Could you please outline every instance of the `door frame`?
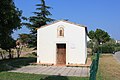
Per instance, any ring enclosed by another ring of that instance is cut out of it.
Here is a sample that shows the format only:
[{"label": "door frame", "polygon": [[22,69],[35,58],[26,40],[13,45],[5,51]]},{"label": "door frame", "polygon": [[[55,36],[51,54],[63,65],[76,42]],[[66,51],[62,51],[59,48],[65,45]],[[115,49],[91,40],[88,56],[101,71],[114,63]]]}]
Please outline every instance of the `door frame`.
[{"label": "door frame", "polygon": [[66,43],[56,43],[56,65],[60,65],[61,64],[57,64],[57,53],[58,45],[60,44],[64,44],[65,45],[65,64],[62,65],[66,65],[66,60],[67,56],[66,58],[67,54],[66,55],[67,48],[66,47],[67,47]]}]

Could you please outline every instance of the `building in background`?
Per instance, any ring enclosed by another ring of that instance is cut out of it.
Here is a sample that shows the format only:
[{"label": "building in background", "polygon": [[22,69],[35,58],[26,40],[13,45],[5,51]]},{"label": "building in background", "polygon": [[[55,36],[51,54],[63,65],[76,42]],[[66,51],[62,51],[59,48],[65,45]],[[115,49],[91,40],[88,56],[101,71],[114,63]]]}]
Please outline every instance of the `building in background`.
[{"label": "building in background", "polygon": [[120,40],[115,40],[117,41],[115,42],[120,44]]}]

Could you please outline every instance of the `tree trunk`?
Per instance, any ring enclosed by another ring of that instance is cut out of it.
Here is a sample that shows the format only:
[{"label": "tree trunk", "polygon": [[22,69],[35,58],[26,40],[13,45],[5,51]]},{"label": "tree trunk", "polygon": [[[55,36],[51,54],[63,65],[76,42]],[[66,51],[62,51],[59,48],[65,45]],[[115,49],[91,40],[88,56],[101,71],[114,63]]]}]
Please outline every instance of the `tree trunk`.
[{"label": "tree trunk", "polygon": [[13,58],[13,55],[11,53],[11,49],[9,49],[9,59]]},{"label": "tree trunk", "polygon": [[20,57],[20,53],[18,51],[17,55],[18,53],[18,59]]},{"label": "tree trunk", "polygon": [[17,48],[17,57],[19,58],[20,57],[20,53],[21,53],[19,48],[18,50]]},{"label": "tree trunk", "polygon": [[0,53],[0,54],[2,58],[3,59],[4,59],[3,54],[4,53]]}]

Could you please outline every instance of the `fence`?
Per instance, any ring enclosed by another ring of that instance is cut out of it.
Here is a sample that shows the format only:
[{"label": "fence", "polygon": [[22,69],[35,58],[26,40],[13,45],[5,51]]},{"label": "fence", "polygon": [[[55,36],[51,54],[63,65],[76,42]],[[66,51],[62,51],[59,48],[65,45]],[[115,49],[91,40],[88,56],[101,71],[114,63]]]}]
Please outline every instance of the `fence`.
[{"label": "fence", "polygon": [[90,76],[89,80],[96,80],[96,76],[98,68],[99,62],[99,57],[100,53],[99,52],[95,54],[95,57],[92,62],[90,69]]}]

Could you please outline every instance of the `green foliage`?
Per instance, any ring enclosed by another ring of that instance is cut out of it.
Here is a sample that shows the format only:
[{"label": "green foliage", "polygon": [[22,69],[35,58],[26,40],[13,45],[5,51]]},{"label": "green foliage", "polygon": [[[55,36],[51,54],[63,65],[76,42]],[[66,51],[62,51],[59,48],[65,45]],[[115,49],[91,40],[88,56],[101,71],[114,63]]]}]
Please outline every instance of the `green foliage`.
[{"label": "green foliage", "polygon": [[92,29],[91,32],[90,30],[88,35],[90,39],[94,39],[95,37],[95,33]]},{"label": "green foliage", "polygon": [[103,53],[113,53],[119,51],[120,51],[120,44],[117,43],[116,45],[115,40],[111,39],[111,40],[107,42],[102,45],[99,46],[99,50],[101,51],[101,49]]},{"label": "green foliage", "polygon": [[35,46],[36,42],[36,38],[37,39],[35,35],[31,34],[19,34],[19,36],[18,40],[20,40],[20,42],[24,45],[28,45],[26,46],[30,48],[33,47],[37,47]]},{"label": "green foliage", "polygon": [[[99,29],[96,29],[96,31],[91,31],[93,30],[89,31],[89,34],[88,35],[91,40],[88,42],[88,48],[91,48],[93,53],[98,51],[99,50],[103,49],[101,48],[104,47],[102,48],[105,49],[101,51],[106,52],[110,52],[114,51],[114,47],[107,45],[102,46],[102,47],[101,47],[100,43],[104,44],[111,40],[111,39],[108,33],[103,30]],[[112,51],[109,50],[110,48],[111,50]]]},{"label": "green foliage", "polygon": [[115,47],[115,52],[120,51],[120,45],[119,47]]},{"label": "green foliage", "polygon": [[17,8],[15,6],[14,2],[11,0],[1,0],[0,3],[0,7],[1,5],[0,10],[0,33],[9,34],[10,36],[12,32],[13,34],[13,28],[15,30],[19,28],[20,28],[21,23],[20,25],[21,19],[20,20],[21,15],[22,11],[21,11]]},{"label": "green foliage", "polygon": [[95,33],[95,37],[100,45],[100,42],[104,43],[110,40],[110,35],[109,37],[108,33],[103,30],[99,29],[97,29]]},{"label": "green foliage", "polygon": [[91,48],[93,53],[98,51],[102,53],[113,53],[117,51],[120,51],[120,45],[115,43],[115,40],[112,39],[107,42],[100,45],[98,45],[98,44],[94,39],[88,42],[88,48]]},{"label": "green foliage", "polygon": [[91,30],[88,35],[90,35],[88,36],[92,39],[96,39],[99,45],[101,42],[104,43],[110,40],[110,37],[108,33],[103,30],[99,29],[95,29],[97,30],[95,32]]},{"label": "green foliage", "polygon": [[111,53],[115,52],[115,46],[116,44],[114,39],[110,39],[109,41],[100,46],[102,50],[102,53]]},{"label": "green foliage", "polygon": [[120,43],[116,43],[114,46],[115,48],[115,52],[120,51]]},{"label": "green foliage", "polygon": [[4,50],[8,51],[9,53],[9,58],[13,58],[13,55],[11,51],[12,48],[15,48],[16,44],[14,39],[10,36],[6,36],[2,37],[5,38],[0,40],[1,41],[3,42],[0,43],[0,47]]},{"label": "green foliage", "polygon": [[37,33],[36,35],[32,34],[31,33],[29,37],[30,39],[28,43],[29,45],[27,46],[31,48],[32,47],[36,47],[37,43]]},{"label": "green foliage", "polygon": [[9,51],[10,56],[9,54],[10,58],[11,56],[10,51],[11,53],[11,48],[15,47],[15,41],[11,36],[11,35],[13,32],[13,30],[19,29],[21,25],[21,17],[22,11],[21,11],[17,8],[16,8],[14,3],[13,0],[1,0],[0,3],[0,48],[5,49],[3,50]]},{"label": "green foliage", "polygon": [[28,18],[28,19],[30,23],[25,23],[25,26],[26,24],[31,31],[31,37],[32,35],[31,40],[32,41],[31,44],[33,44],[35,47],[37,44],[37,29],[35,28],[38,28],[42,26],[48,24],[46,23],[50,22],[54,20],[48,17],[52,15],[48,10],[49,9],[52,7],[46,6],[45,1],[46,0],[41,0],[41,4],[36,4],[37,8],[35,9],[38,11],[34,12],[33,12],[35,16],[32,16]]},{"label": "green foliage", "polygon": [[115,50],[114,46],[110,44],[103,44],[102,46],[100,45],[98,49],[100,52],[105,53],[113,53]]},{"label": "green foliage", "polygon": [[45,75],[35,74],[21,73],[7,72],[1,72],[0,75],[0,80],[88,80],[88,78],[83,77],[85,78],[79,77],[72,77],[68,76],[70,77],[64,76],[51,76]]},{"label": "green foliage", "polygon": [[31,38],[30,39],[31,35],[29,34],[19,34],[19,38],[18,38],[21,42],[23,44],[28,44],[30,42]]},{"label": "green foliage", "polygon": [[93,53],[97,52],[98,48],[98,43],[96,39],[94,39],[90,40],[87,44],[87,47],[92,49],[92,53]]},{"label": "green foliage", "polygon": [[17,58],[6,60],[0,60],[0,64],[1,66],[0,67],[0,71],[5,71],[17,68],[21,68],[20,67],[29,65],[29,63],[36,62],[36,58],[34,57],[20,57],[22,58]]},{"label": "green foliage", "polygon": [[2,43],[1,41],[1,46],[0,47],[5,50],[8,51],[10,49],[15,47],[16,45],[15,40],[10,36],[9,36],[2,37],[5,39],[1,39]]}]

